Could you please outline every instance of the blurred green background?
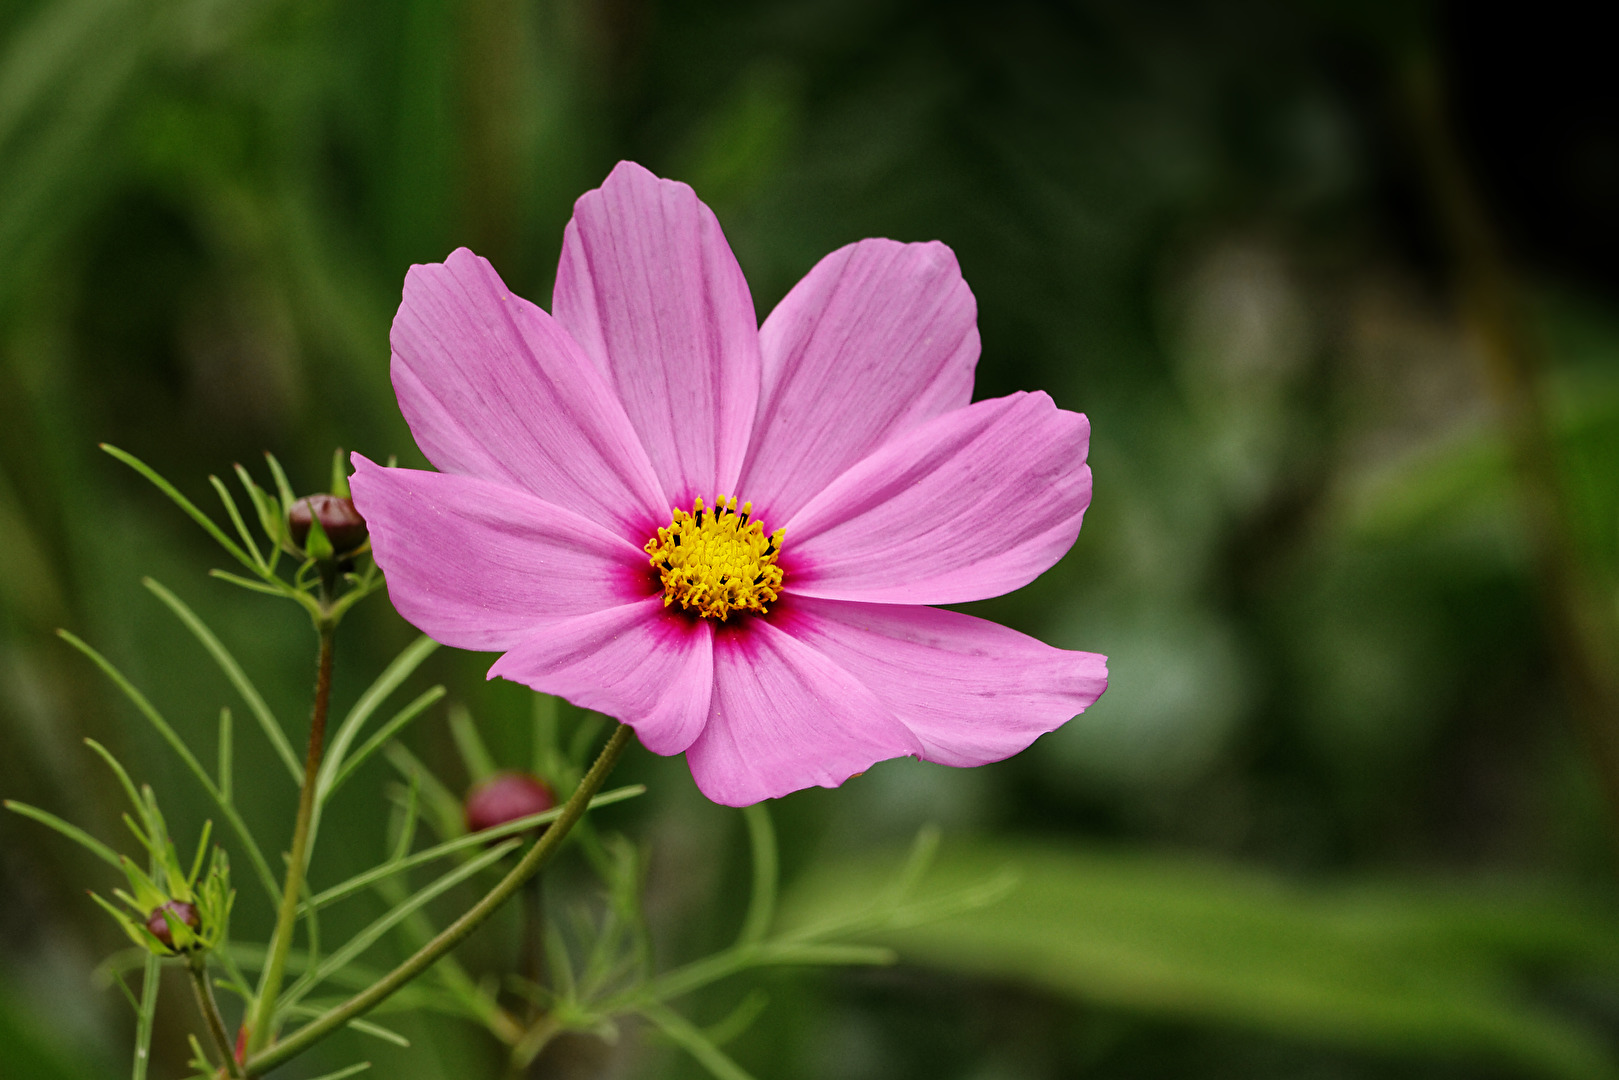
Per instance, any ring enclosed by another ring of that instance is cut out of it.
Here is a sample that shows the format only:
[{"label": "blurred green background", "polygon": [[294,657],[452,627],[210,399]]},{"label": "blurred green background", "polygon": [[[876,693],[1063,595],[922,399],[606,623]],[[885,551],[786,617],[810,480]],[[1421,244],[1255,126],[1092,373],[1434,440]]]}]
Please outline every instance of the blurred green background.
[{"label": "blurred green background", "polygon": [[[570,203],[624,157],[690,183],[720,216],[763,314],[828,250],[868,235],[952,245],[980,304],[979,397],[1038,387],[1092,419],[1095,500],[1073,553],[1025,591],[972,609],[1061,645],[1109,654],[1112,686],[1097,707],[1010,762],[965,772],[905,760],[777,803],[791,918],[843,905],[926,822],[945,829],[939,879],[969,881],[1013,866],[1019,886],[996,906],[888,936],[903,963],[881,971],[787,972],[726,985],[682,1005],[698,1024],[716,1023],[757,986],[771,1004],[727,1050],[758,1078],[1598,1077],[1619,1075],[1619,924],[1613,822],[1569,686],[1570,652],[1607,657],[1619,546],[1619,105],[1602,37],[1587,10],[1562,0],[1497,15],[1473,6],[1321,3],[518,0],[0,0],[0,794],[44,806],[129,849],[116,792],[80,740],[98,738],[157,787],[181,835],[194,835],[209,807],[136,714],[52,630],[67,627],[110,655],[202,749],[234,691],[138,579],[155,575],[220,630],[283,717],[306,717],[314,642],[301,615],[206,578],[220,554],[145,482],[95,449],[104,440],[136,453],[208,505],[207,476],[276,452],[304,491],[323,487],[333,445],[420,463],[387,383],[387,334],[405,269],[464,244],[491,258],[513,290],[546,304]],[[0,817],[0,1077],[102,1077],[127,1070],[131,1012],[91,971],[122,939],[83,892],[112,886],[106,868],[31,822]],[[653,849],[647,903],[665,962],[698,956],[733,936],[749,868],[740,816],[702,801],[683,766],[634,750],[620,774],[653,790],[602,817]],[[1551,478],[1563,498],[1538,534],[1500,417],[1522,389],[1491,390],[1488,319],[1468,318],[1468,269],[1442,211],[1460,204],[1425,162],[1452,140],[1518,283],[1519,370],[1539,391]],[[421,1018],[409,1052],[346,1035],[283,1074],[308,1077],[364,1054],[397,1079],[500,1076],[498,1047],[469,1026]],[[442,651],[406,689],[444,681],[508,761],[526,754],[527,692],[481,678],[490,657]],[[631,1024],[615,1043],[571,1037],[540,1058],[535,1076],[697,1076],[697,1066]],[[347,790],[312,870],[318,888],[380,856],[386,768],[377,764]],[[414,635],[378,597],[345,624],[336,668],[339,709]],[[239,721],[243,812],[289,833],[295,797],[256,732]],[[195,1016],[177,976],[161,1009],[155,1075],[180,1076]],[[462,780],[440,704],[406,740],[445,777]],[[503,922],[468,944],[469,967],[499,972],[514,932]],[[243,887],[237,936],[263,936],[272,913]],[[1435,79],[1449,112],[1427,121],[1411,73]],[[1596,628],[1572,645],[1557,629],[1584,603]],[[1600,692],[1583,722],[1619,725]],[[1577,571],[1561,593],[1547,566]]]}]

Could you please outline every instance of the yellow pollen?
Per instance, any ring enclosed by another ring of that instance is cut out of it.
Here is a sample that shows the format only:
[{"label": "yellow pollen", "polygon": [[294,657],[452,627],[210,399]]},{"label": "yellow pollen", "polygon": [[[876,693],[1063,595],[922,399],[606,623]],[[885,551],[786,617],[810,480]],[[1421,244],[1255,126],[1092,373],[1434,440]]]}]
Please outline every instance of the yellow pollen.
[{"label": "yellow pollen", "polygon": [[767,537],[760,522],[750,520],[753,504],[745,502],[738,513],[736,499],[720,496],[713,507],[705,510],[703,498],[696,499],[691,513],[675,509],[670,526],[660,528],[644,548],[661,577],[665,608],[678,601],[683,609],[696,611],[699,615],[724,621],[734,611],[747,611],[762,615],[779,596],[784,574],[777,562],[785,530],[780,529]]}]

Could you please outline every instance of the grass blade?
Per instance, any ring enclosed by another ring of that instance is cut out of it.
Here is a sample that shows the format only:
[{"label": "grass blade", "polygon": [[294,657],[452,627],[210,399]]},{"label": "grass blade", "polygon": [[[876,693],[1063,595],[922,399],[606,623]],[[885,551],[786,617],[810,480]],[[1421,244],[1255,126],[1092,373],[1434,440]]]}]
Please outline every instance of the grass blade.
[{"label": "grass blade", "polygon": [[454,705],[449,711],[449,721],[454,741],[472,782],[476,784],[496,772],[493,760],[477,730],[476,725],[469,711],[463,705]]},{"label": "grass blade", "polygon": [[104,861],[121,870],[122,866],[117,854],[83,830],[48,812],[30,805],[12,800],[4,800],[3,805],[7,810],[32,819],[76,842]]},{"label": "grass blade", "polygon": [[145,958],[141,1004],[137,1016],[136,1039],[132,1072],[132,1080],[146,1080],[150,1059],[150,1051],[157,1001],[161,968],[159,958],[149,953]]},{"label": "grass blade", "polygon": [[727,1017],[703,1030],[705,1035],[715,1046],[721,1047],[733,1041],[748,1029],[769,1004],[769,996],[762,989],[754,987]]},{"label": "grass blade", "polygon": [[[375,1013],[421,1009],[462,1017],[469,1015],[452,994],[419,982],[404,988]],[[216,956],[229,959],[230,965],[238,970],[261,971],[266,956],[263,946],[231,944],[215,951]],[[332,987],[350,991],[363,989],[381,978],[385,972],[359,964],[352,964],[328,980]],[[302,953],[296,950],[288,955],[286,970],[293,975],[309,971],[310,965]],[[317,998],[310,997],[290,1011],[297,1012],[316,1007]],[[326,1003],[326,1006],[340,1004],[342,997]],[[447,957],[440,963],[453,962],[453,957]],[[136,950],[125,950],[133,955]]]},{"label": "grass blade", "polygon": [[388,743],[383,753],[402,776],[419,784],[425,807],[428,813],[423,816],[434,826],[441,839],[459,837],[465,833],[462,801],[400,742]]},{"label": "grass blade", "polygon": [[250,554],[261,573],[267,573],[269,568],[262,554],[259,550],[227,487],[217,476],[209,475],[209,481],[219,495],[227,513],[243,542],[245,551]]},{"label": "grass blade", "polygon": [[532,771],[548,782],[559,786],[563,768],[562,755],[559,743],[559,699],[551,695],[536,693],[533,700],[531,720],[532,740]]},{"label": "grass blade", "polygon": [[207,819],[204,824],[201,836],[198,842],[196,855],[193,862],[192,868],[185,880],[188,887],[194,887],[202,869],[212,831],[213,824],[211,819]]},{"label": "grass blade", "polygon": [[738,1065],[698,1029],[683,1017],[661,1004],[643,1006],[639,1011],[657,1026],[668,1039],[684,1050],[718,1080],[753,1080],[752,1076]]},{"label": "grass blade", "polygon": [[209,571],[209,576],[255,592],[278,597],[296,595],[294,590],[279,581],[274,585],[248,579],[222,570],[214,569]]},{"label": "grass blade", "polygon": [[228,537],[210,517],[202,512],[161,475],[134,456],[110,444],[102,443],[100,448],[138,472],[167,496],[189,516],[201,526],[229,553],[250,570],[259,573],[259,567],[237,544]]},{"label": "grass blade", "polygon": [[234,464],[233,469],[244,490],[252,502],[261,527],[269,542],[269,555],[265,566],[269,574],[274,574],[279,563],[288,529],[284,510],[278,498],[263,490],[252,478],[245,468],[239,464]]},{"label": "grass blade", "polygon": [[397,687],[437,648],[438,644],[424,635],[403,650],[383,671],[349,711],[328,744],[325,758],[317,784],[317,800],[324,800],[333,788],[333,782],[348,750],[365,722]]},{"label": "grass blade", "polygon": [[768,811],[763,803],[757,803],[744,808],[744,815],[749,834],[753,865],[753,889],[743,927],[738,940],[739,944],[754,944],[763,940],[773,922],[779,882],[778,871],[778,854],[775,834]]},{"label": "grass blade", "polygon": [[58,629],[58,635],[96,664],[122,692],[170,746],[214,801],[239,838],[273,904],[278,904],[280,891],[261,849],[233,805],[224,799],[220,791],[184,742],[144,695],[113,665],[99,652],[69,631]]},{"label": "grass blade", "polygon": [[419,818],[420,777],[413,773],[409,779],[403,803],[397,802],[389,824],[390,834],[397,828],[397,838],[391,843],[392,852],[391,861],[397,861],[406,857],[412,847]]},{"label": "grass blade", "polygon": [[[411,1044],[408,1038],[393,1030],[373,1022],[361,1019],[350,1020],[346,1026],[356,1031],[382,1040],[404,1048],[409,1048]],[[324,1010],[305,1005],[300,1005],[288,1010],[289,1014],[300,1017],[312,1018],[320,1015]]]},{"label": "grass blade", "polygon": [[222,707],[219,720],[218,743],[218,786],[224,801],[231,803],[233,796],[233,718],[229,707]]},{"label": "grass blade", "polygon": [[204,647],[236,689],[257,720],[278,755],[287,767],[294,785],[302,786],[303,770],[280,724],[238,662],[206,625],[187,605],[155,579],[147,577],[142,579],[143,585],[163,602],[186,626]]},{"label": "grass blade", "polygon": [[[555,820],[562,812],[561,806],[532,815],[474,834],[468,834],[378,866],[353,877],[314,896],[309,902],[318,909],[355,893],[374,883],[419,865],[471,848],[520,833]],[[594,809],[629,799],[645,793],[645,785],[632,785],[599,794],[589,802],[589,808]]]},{"label": "grass blade", "polygon": [[278,459],[272,454],[266,451],[264,455],[276,484],[278,492],[285,510],[290,511],[292,504],[296,501],[296,497],[285,473]]},{"label": "grass blade", "polygon": [[379,728],[364,744],[344,761],[342,767],[332,779],[325,794],[328,799],[372,756],[400,732],[403,727],[432,705],[445,696],[447,690],[440,685],[429,689],[404,707]]},{"label": "grass blade", "polygon": [[409,1048],[411,1044],[409,1039],[399,1033],[370,1021],[357,1019],[349,1021],[346,1026],[356,1031],[382,1040],[404,1048]]},{"label": "grass blade", "polygon": [[372,1062],[361,1062],[354,1065],[314,1078],[314,1080],[342,1080],[372,1068]]},{"label": "grass blade", "polygon": [[128,774],[121,764],[105,747],[94,739],[87,738],[83,741],[91,750],[101,757],[115,775],[130,802],[145,817],[145,803]]},{"label": "grass blade", "polygon": [[451,888],[501,859],[522,845],[519,840],[506,840],[478,857],[443,875],[396,906],[362,930],[303,977],[286,993],[286,1006],[294,1005],[305,994],[358,957],[390,929],[412,913]]}]

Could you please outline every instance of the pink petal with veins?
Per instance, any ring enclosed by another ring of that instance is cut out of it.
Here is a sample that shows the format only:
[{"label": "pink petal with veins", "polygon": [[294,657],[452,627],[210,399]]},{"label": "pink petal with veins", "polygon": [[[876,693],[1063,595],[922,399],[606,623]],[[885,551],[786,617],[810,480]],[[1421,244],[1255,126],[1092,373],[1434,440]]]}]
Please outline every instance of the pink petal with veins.
[{"label": "pink petal with veins", "polygon": [[873,238],[843,247],[822,259],[775,308],[760,330],[764,374],[760,405],[740,490],[766,518],[782,524],[836,477],[890,439],[939,414],[968,405],[979,348],[974,299],[949,248],[938,242],[906,244]]},{"label": "pink petal with veins", "polygon": [[840,476],[785,524],[783,555],[787,591],[808,596],[882,603],[945,604],[994,597],[1026,584],[1055,563],[1073,545],[1091,496],[1091,476],[1085,464],[1090,424],[1083,415],[1058,409],[1044,393],[1020,393],[977,403],[933,419],[890,442]]},{"label": "pink petal with veins", "polygon": [[377,563],[386,575],[390,598],[401,616],[441,643],[464,649],[499,650],[512,648],[532,630],[547,623],[613,607],[647,596],[651,586],[644,553],[600,524],[523,492],[478,478],[380,466],[355,453],[356,472],[350,479],[354,503],[367,522]]},{"label": "pink petal with veins", "polygon": [[714,215],[685,184],[658,178],[637,164],[621,162],[600,188],[581,197],[566,231],[554,294],[553,312],[618,394],[673,505],[690,507],[694,498],[734,494],[757,404],[760,372],[758,325],[747,284]]}]

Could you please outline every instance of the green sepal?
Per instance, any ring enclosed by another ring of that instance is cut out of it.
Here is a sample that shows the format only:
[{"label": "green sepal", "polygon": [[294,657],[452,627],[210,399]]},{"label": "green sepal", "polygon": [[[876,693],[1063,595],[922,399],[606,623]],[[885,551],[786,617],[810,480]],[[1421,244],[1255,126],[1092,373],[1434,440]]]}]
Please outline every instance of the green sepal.
[{"label": "green sepal", "polygon": [[145,872],[140,869],[128,856],[120,856],[120,863],[134,893],[133,898],[119,890],[114,890],[114,894],[144,915],[169,900],[182,900],[190,903],[190,897],[171,896],[157,885],[155,881]]},{"label": "green sepal", "polygon": [[351,495],[346,467],[347,461],[345,453],[341,447],[336,447],[334,451],[332,463],[330,494],[348,499]]},{"label": "green sepal", "polygon": [[470,778],[476,784],[493,775],[497,771],[494,762],[478,731],[470,712],[465,706],[458,703],[448,708],[448,719],[454,743]]},{"label": "green sepal", "polygon": [[[162,908],[159,912],[170,933],[171,938],[174,942],[174,952],[181,953],[190,951],[200,943],[199,933],[178,917],[170,909]],[[199,913],[199,928],[201,922]]]},{"label": "green sepal", "polygon": [[285,507],[289,507],[296,499],[285,472],[275,455],[267,451],[264,455],[276,484],[277,488]]},{"label": "green sepal", "polygon": [[[152,789],[144,785],[137,796],[131,783],[125,788],[137,802],[144,826],[128,813],[123,819],[151,857],[151,870],[145,870],[124,854],[116,857],[131,889],[113,889],[113,896],[129,909],[127,913],[97,896],[97,902],[115,914],[133,942],[161,956],[201,949],[213,949],[224,943],[235,892],[230,888],[228,855],[221,848],[213,847],[206,874],[202,872],[213,827],[211,820],[205,822],[189,870],[181,862]],[[164,907],[171,902],[187,903],[197,908],[199,926],[193,929]],[[146,926],[147,920],[158,910],[169,927],[173,948],[164,945]],[[124,780],[122,768],[102,749],[102,753]]]},{"label": "green sepal", "polygon": [[241,484],[252,502],[262,530],[271,542],[273,550],[279,550],[285,540],[287,528],[285,518],[286,509],[278,497],[259,486],[243,466],[236,464],[234,470]]},{"label": "green sepal", "polygon": [[317,515],[311,514],[309,531],[304,544],[305,553],[312,559],[318,562],[324,562],[333,558],[335,554],[335,549],[326,534]]},{"label": "green sepal", "polygon": [[132,910],[141,911],[146,906],[121,888],[116,887],[111,890],[113,896]]},{"label": "green sepal", "polygon": [[110,914],[136,946],[153,955],[160,956],[172,955],[171,951],[145,927],[144,920],[137,921],[115,905],[98,894],[90,891],[89,896],[109,914]]},{"label": "green sepal", "polygon": [[[125,856],[121,861],[134,890],[133,895],[120,888],[112,890],[113,896],[128,908],[128,912],[91,893],[100,905],[114,915],[134,943],[161,957],[198,950],[217,950],[228,938],[228,926],[235,895],[230,886],[228,857],[222,848],[214,848],[207,872],[195,889],[187,888],[184,882],[175,880],[179,887],[166,892]],[[161,911],[175,946],[171,950],[147,928],[146,921],[154,911]],[[197,908],[199,926],[194,929],[163,906],[171,901],[190,903]]]},{"label": "green sepal", "polygon": [[201,838],[199,839],[197,851],[191,870],[184,880],[188,889],[195,887],[198,878],[202,870],[203,860],[212,831],[212,819],[205,820]]},{"label": "green sepal", "polygon": [[[279,550],[295,557],[302,557],[304,553],[292,543],[289,523],[287,517],[293,504],[297,499],[284,470],[279,461],[272,453],[266,451],[264,456],[272,474],[279,500],[276,505],[277,513],[276,535],[278,539]],[[269,496],[273,501],[276,496]]]},{"label": "green sepal", "polygon": [[230,916],[234,903],[235,894],[230,885],[229,860],[225,850],[215,846],[206,872],[193,892],[194,902],[199,914],[199,929],[190,933],[197,947],[207,950],[217,949],[227,941]]}]

